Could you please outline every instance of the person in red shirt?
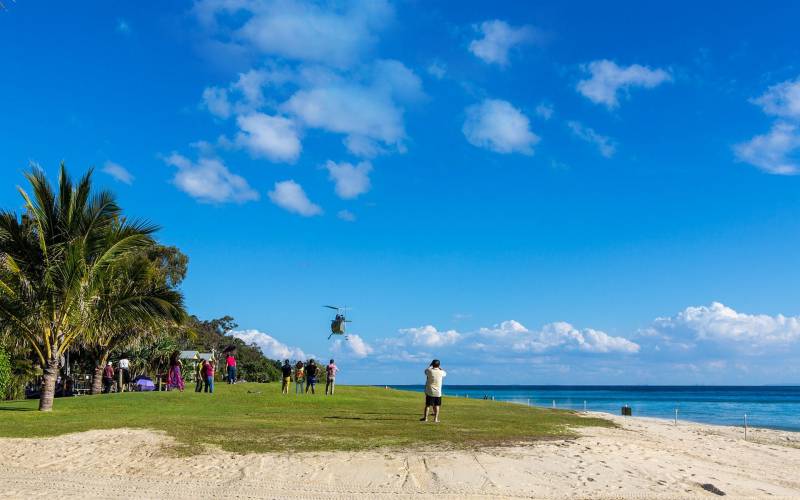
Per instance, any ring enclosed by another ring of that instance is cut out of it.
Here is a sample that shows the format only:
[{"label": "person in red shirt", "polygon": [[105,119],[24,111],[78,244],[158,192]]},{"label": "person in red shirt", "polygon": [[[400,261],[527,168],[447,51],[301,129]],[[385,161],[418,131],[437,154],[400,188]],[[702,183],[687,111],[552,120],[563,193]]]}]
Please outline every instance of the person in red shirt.
[{"label": "person in red shirt", "polygon": [[104,369],[102,378],[103,386],[103,393],[109,393],[113,384],[114,380],[114,369],[112,363],[108,362]]},{"label": "person in red shirt", "polygon": [[226,360],[227,376],[228,374],[227,380],[228,384],[236,384],[237,366],[233,351],[232,351],[227,354]]},{"label": "person in red shirt", "polygon": [[214,387],[215,362],[212,358],[205,363],[204,370],[204,392],[213,393]]}]

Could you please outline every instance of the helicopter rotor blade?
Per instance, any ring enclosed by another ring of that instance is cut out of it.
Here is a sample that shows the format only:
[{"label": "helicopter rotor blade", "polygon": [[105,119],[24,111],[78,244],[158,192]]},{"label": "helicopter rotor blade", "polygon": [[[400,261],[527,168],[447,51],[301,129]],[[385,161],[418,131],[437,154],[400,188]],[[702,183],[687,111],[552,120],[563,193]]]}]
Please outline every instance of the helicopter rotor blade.
[{"label": "helicopter rotor blade", "polygon": [[335,310],[340,310],[340,308],[336,306],[326,305],[323,306],[323,307]]}]

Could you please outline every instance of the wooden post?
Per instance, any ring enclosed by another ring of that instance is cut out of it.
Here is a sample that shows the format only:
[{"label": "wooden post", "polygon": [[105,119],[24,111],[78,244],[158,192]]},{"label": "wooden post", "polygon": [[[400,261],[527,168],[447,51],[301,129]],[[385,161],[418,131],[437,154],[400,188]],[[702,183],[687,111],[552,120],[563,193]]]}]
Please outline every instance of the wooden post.
[{"label": "wooden post", "polygon": [[745,412],[744,417],[744,432],[745,440],[747,440],[747,434],[748,426],[747,419],[747,415]]}]

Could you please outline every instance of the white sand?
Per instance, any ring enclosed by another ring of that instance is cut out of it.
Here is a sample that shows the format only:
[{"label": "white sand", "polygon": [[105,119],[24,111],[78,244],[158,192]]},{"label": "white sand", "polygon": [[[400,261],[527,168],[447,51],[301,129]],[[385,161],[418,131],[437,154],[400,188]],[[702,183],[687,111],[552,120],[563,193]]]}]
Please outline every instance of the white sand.
[{"label": "white sand", "polygon": [[752,441],[744,441],[742,429],[679,422],[677,427],[664,420],[603,416],[621,423],[622,429],[583,428],[581,438],[475,451],[391,451],[237,455],[217,450],[189,458],[177,458],[164,450],[175,442],[163,434],[144,430],[93,431],[45,439],[0,439],[0,498],[29,498],[39,496],[55,498],[324,498],[400,498],[435,496],[454,498],[634,498],[716,497],[700,487],[708,482],[731,497],[800,497],[800,433],[750,429]]}]

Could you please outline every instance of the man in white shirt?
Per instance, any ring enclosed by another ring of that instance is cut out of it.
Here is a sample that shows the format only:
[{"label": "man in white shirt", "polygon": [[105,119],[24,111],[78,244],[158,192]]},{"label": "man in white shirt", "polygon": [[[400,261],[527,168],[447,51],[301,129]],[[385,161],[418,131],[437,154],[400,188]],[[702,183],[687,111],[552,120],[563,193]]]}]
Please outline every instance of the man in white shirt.
[{"label": "man in white shirt", "polygon": [[127,386],[130,381],[129,366],[129,360],[124,357],[118,361],[119,374],[118,387],[119,392],[123,392]]},{"label": "man in white shirt", "polygon": [[441,369],[439,360],[435,359],[425,371],[426,379],[425,393],[426,397],[425,407],[423,416],[420,420],[426,422],[428,419],[429,410],[432,406],[433,410],[434,422],[438,423],[442,396],[442,391],[443,379],[446,375],[445,371]]}]

